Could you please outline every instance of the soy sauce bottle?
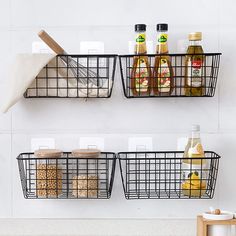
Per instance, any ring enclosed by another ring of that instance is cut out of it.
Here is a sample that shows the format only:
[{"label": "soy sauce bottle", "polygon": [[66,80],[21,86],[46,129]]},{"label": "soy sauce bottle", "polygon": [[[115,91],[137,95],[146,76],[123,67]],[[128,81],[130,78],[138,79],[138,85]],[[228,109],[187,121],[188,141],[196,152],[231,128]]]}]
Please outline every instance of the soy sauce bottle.
[{"label": "soy sauce bottle", "polygon": [[168,24],[167,24],[161,23],[163,24],[157,24],[156,28],[157,30],[157,39],[156,54],[160,54],[155,57],[154,71],[153,74],[153,90],[155,95],[164,95],[168,96],[171,95],[174,86],[173,83],[173,69],[171,65],[171,60],[169,55],[168,54]]},{"label": "soy sauce bottle", "polygon": [[135,96],[146,96],[150,95],[151,75],[151,70],[150,65],[148,60],[148,56],[146,56],[147,52],[146,41],[146,25],[144,24],[136,24],[135,27],[136,36],[135,41],[136,41],[135,50],[135,54],[138,56],[134,56],[133,61],[133,66],[131,74],[130,83],[131,81],[131,89],[134,97]]}]

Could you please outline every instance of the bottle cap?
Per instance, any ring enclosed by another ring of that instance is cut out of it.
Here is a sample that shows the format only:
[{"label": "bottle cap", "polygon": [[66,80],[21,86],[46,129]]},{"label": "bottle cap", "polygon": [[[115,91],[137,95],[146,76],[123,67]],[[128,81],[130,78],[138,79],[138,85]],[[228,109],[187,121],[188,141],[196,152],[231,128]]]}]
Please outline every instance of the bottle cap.
[{"label": "bottle cap", "polygon": [[73,157],[84,158],[95,158],[99,157],[100,153],[101,153],[101,151],[97,149],[77,149],[72,151],[72,155]]},{"label": "bottle cap", "polygon": [[146,31],[146,25],[144,24],[136,24],[135,26],[135,30],[136,32],[141,31]]},{"label": "bottle cap", "polygon": [[40,150],[36,150],[34,153],[35,156],[39,158],[54,158],[61,157],[61,156],[63,152],[61,150],[53,149],[38,149]]},{"label": "bottle cap", "polygon": [[190,33],[188,36],[189,40],[191,41],[195,41],[202,40],[202,33],[200,32],[192,32],[194,33]]},{"label": "bottle cap", "polygon": [[156,30],[159,31],[168,31],[168,24],[164,23],[161,23],[156,25]]},{"label": "bottle cap", "polygon": [[192,126],[192,131],[196,131],[194,132],[200,131],[200,125],[194,124]]}]

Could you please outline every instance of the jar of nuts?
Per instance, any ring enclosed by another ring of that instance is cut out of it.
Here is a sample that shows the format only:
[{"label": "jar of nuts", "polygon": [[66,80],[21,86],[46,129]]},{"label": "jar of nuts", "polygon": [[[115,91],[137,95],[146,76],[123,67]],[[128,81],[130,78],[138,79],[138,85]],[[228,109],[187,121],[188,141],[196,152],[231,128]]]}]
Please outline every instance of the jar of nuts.
[{"label": "jar of nuts", "polygon": [[39,158],[36,163],[36,193],[38,197],[57,197],[62,194],[62,182],[63,176],[62,169],[60,166],[60,159],[59,159],[62,155],[62,151],[54,149],[41,149],[36,151],[35,150],[34,155],[38,158]]},{"label": "jar of nuts", "polygon": [[98,162],[98,158],[101,152],[97,149],[78,149],[72,151],[73,162],[72,183],[71,191],[73,196],[77,198],[96,198],[98,197],[99,183],[99,175]]}]

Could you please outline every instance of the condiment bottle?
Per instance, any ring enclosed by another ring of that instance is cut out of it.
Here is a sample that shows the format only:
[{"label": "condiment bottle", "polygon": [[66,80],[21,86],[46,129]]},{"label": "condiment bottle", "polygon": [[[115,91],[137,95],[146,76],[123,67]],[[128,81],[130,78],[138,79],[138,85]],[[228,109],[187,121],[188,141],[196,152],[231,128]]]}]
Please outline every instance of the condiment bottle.
[{"label": "condiment bottle", "polygon": [[184,195],[190,196],[199,197],[205,194],[206,188],[206,159],[201,159],[205,157],[204,151],[201,143],[200,134],[200,126],[198,125],[193,125],[192,128],[191,136],[189,137],[187,145],[185,149],[183,161],[181,169],[182,169],[183,180],[182,184],[182,188]]},{"label": "condiment bottle", "polygon": [[146,25],[144,24],[136,24],[135,26],[136,38],[135,53],[138,56],[134,56],[133,62],[133,66],[131,74],[131,89],[134,96],[150,95],[151,75],[151,69],[149,64],[148,57],[144,54],[147,54],[146,39]]},{"label": "condiment bottle", "polygon": [[170,55],[169,57],[168,54],[168,33],[167,35],[168,28],[168,24],[157,24],[157,28],[156,28],[158,33],[157,36],[157,40],[156,53],[162,55],[157,55],[155,58],[154,70],[153,75],[153,88],[154,94],[166,95],[167,96],[171,94],[173,89],[173,69],[171,65]]},{"label": "condiment bottle", "polygon": [[190,42],[190,45],[188,46],[186,59],[185,64],[186,69],[185,70],[185,95],[188,96],[203,96],[205,91],[204,86],[205,82],[204,75],[205,74],[204,67],[204,57],[203,53],[204,53],[202,46],[201,47],[202,33],[200,32],[193,32],[195,33],[190,33],[188,37]]}]

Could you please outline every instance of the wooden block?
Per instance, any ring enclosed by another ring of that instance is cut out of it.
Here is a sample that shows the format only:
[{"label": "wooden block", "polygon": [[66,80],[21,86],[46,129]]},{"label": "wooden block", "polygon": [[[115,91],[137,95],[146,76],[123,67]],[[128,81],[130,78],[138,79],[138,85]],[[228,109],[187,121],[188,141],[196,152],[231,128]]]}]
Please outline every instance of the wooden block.
[{"label": "wooden block", "polygon": [[204,221],[202,216],[198,216],[197,219],[197,236],[207,236],[207,225],[205,221]]},{"label": "wooden block", "polygon": [[236,219],[228,220],[209,220],[205,219],[201,216],[197,216],[197,236],[208,236],[207,233],[208,226],[215,225],[236,225]]}]

